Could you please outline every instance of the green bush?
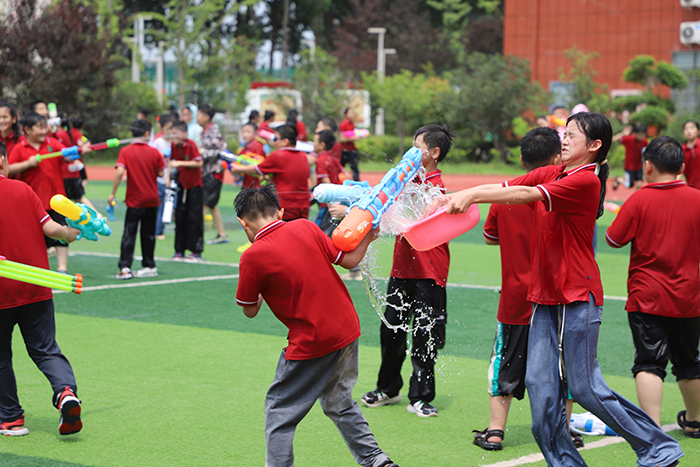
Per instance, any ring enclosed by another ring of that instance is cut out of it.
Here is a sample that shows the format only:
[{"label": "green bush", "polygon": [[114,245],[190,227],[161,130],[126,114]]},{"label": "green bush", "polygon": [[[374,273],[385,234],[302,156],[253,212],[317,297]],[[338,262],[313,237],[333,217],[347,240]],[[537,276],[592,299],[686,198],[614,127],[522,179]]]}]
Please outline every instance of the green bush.
[{"label": "green bush", "polygon": [[630,116],[630,122],[639,122],[647,126],[656,126],[660,131],[667,127],[669,116],[666,109],[656,106],[649,105],[637,113]]},{"label": "green bush", "polygon": [[607,156],[608,164],[611,170],[616,169],[623,169],[624,163],[625,153],[625,149],[623,145],[618,143],[613,143],[613,144]]},{"label": "green bush", "polygon": [[[402,155],[399,151],[400,145],[400,141],[398,137],[393,135],[385,135],[383,136],[371,136],[367,138],[356,141],[356,144],[361,161],[382,161],[391,162],[398,161]],[[406,137],[404,140],[404,147],[407,151],[412,145],[412,137]]]}]

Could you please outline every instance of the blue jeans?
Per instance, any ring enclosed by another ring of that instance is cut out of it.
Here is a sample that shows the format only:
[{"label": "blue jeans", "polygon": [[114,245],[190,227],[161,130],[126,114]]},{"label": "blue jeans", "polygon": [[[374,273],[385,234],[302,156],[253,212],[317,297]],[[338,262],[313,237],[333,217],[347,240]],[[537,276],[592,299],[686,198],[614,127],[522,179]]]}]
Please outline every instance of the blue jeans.
[{"label": "blue jeans", "polygon": [[[592,293],[589,302],[576,302],[565,305],[534,305],[529,337],[526,382],[531,406],[533,435],[549,466],[587,466],[572,442],[567,425],[565,406],[567,387],[575,401],[598,417],[616,433],[626,439],[637,454],[639,467],[667,466],[683,456],[679,443],[663,432],[645,412],[609,388],[603,377],[596,357],[602,306],[595,306]],[[562,342],[562,367],[560,371],[560,337]]]}]

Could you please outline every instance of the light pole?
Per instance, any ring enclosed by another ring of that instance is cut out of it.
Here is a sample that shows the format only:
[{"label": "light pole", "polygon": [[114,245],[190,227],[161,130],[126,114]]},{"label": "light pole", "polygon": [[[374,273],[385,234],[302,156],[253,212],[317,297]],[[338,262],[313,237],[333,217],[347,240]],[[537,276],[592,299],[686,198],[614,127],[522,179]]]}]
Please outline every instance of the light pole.
[{"label": "light pole", "polygon": [[[377,75],[379,83],[383,82],[385,74],[386,56],[387,55],[397,54],[395,49],[384,49],[384,37],[386,33],[386,28],[381,28],[373,27],[368,29],[368,33],[373,34],[378,34],[377,66]],[[384,135],[384,109],[380,107],[377,109],[377,113],[375,127],[375,135],[380,136]]]}]

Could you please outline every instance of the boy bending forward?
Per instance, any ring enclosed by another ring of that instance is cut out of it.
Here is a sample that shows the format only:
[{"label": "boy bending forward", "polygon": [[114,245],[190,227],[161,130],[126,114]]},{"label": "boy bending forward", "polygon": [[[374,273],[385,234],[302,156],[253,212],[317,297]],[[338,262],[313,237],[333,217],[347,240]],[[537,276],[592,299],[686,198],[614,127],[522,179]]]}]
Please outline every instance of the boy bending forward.
[{"label": "boy bending forward", "polygon": [[[241,255],[237,299],[245,315],[251,318],[256,316],[264,299],[274,314],[289,329],[288,346],[281,354],[275,377],[267,395],[265,406],[266,436],[266,467],[290,466],[294,465],[293,438],[296,426],[319,399],[325,414],[334,421],[356,461],[364,467],[396,466],[379,447],[351,393],[358,375],[358,339],[360,335],[359,320],[348,292],[332,264],[338,264],[349,269],[356,266],[364,255],[373,235],[368,235],[355,250],[347,253],[338,250],[315,224],[305,219],[283,222],[283,213],[272,184],[256,189],[243,189],[236,198],[235,206],[239,220],[252,246]],[[328,297],[334,297],[334,307],[328,308]]]}]

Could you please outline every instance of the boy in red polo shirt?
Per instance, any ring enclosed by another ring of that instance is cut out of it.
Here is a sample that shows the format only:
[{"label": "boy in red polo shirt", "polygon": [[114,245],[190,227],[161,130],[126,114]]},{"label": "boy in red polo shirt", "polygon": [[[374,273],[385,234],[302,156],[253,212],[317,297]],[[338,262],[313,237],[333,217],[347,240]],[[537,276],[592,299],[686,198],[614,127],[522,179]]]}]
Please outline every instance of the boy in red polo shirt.
[{"label": "boy in red polo shirt", "polygon": [[651,141],[644,154],[644,172],[647,185],[628,199],[623,205],[606,234],[607,241],[613,248],[620,248],[628,243],[632,244],[629,269],[627,310],[629,323],[635,347],[634,375],[640,407],[659,425],[661,421],[663,384],[669,359],[687,410],[679,413],[677,419],[686,436],[700,439],[700,363],[698,348],[700,341],[700,269],[700,193],[676,178],[683,170],[683,147],[673,138],[662,136]]},{"label": "boy in red polo shirt", "polygon": [[[362,403],[370,408],[400,402],[402,383],[401,368],[406,356],[407,343],[405,327],[413,320],[413,343],[411,351],[412,373],[410,378],[407,410],[421,417],[438,416],[437,410],[431,403],[435,397],[435,379],[434,368],[439,349],[444,348],[446,333],[446,281],[448,276],[450,255],[447,242],[427,251],[415,251],[404,237],[398,236],[395,242],[392,271],[387,288],[387,304],[384,316],[388,323],[402,328],[392,330],[382,322],[380,332],[382,357],[376,389],[363,395]],[[413,145],[423,152],[422,165],[426,172],[425,182],[441,188],[444,193],[445,187],[437,164],[445,158],[451,147],[454,136],[445,125],[425,125],[414,134]]]},{"label": "boy in red polo shirt", "polygon": [[[70,160],[58,157],[42,160],[40,164],[34,156],[47,154],[65,149],[63,145],[55,139],[47,135],[48,129],[45,117],[35,112],[30,112],[21,119],[25,138],[21,138],[9,156],[9,175],[16,175],[33,189],[41,201],[44,208],[55,221],[62,225],[66,225],[65,217],[51,209],[50,200],[54,195],[59,194],[66,195],[62,175],[62,165],[71,163]],[[66,245],[47,236],[45,240],[46,248],[55,247],[59,272],[67,272],[68,249]],[[89,152],[89,148],[86,149],[81,151]]]},{"label": "boy in red polo shirt", "polygon": [[700,189],[700,151],[698,147],[698,138],[700,131],[700,123],[690,120],[684,123],[683,131],[686,141],[683,145],[685,169],[683,173],[687,183],[692,188]]},{"label": "boy in red polo shirt", "polygon": [[[351,395],[358,375],[358,339],[361,333],[358,317],[349,294],[333,265],[349,268],[356,266],[364,255],[373,235],[368,235],[355,250],[345,253],[337,249],[315,224],[305,219],[283,222],[283,211],[272,186],[268,184],[258,189],[243,189],[236,198],[235,207],[239,220],[252,244],[241,256],[236,301],[250,319],[256,316],[264,300],[278,319],[289,329],[288,345],[281,354],[275,377],[268,392],[265,403],[266,467],[290,467],[294,464],[293,439],[296,426],[319,399],[325,415],[333,420],[356,461],[366,467],[396,466],[378,446],[361,411]],[[333,311],[329,314],[327,297],[333,297]]]},{"label": "boy in red polo shirt", "polygon": [[[510,205],[492,204],[484,226],[483,234],[487,245],[500,245],[502,284],[497,317],[497,329],[488,372],[489,414],[489,425],[484,431],[475,431],[474,443],[486,450],[501,450],[508,414],[513,397],[522,401],[525,391],[526,360],[529,328],[532,305],[526,298],[530,279],[530,252],[534,214],[533,208],[526,205]],[[521,140],[521,163],[529,172],[540,167],[560,164],[561,142],[557,130],[542,127],[531,130]]]},{"label": "boy in red polo shirt", "polygon": [[284,212],[283,220],[287,221],[302,218],[308,218],[310,202],[310,195],[308,182],[310,168],[306,153],[295,149],[297,132],[295,128],[289,125],[282,125],[274,129],[276,140],[271,143],[277,149],[269,154],[267,158],[259,164],[254,166],[245,166],[233,163],[230,170],[235,173],[264,176],[271,175]]},{"label": "boy in red polo shirt", "polygon": [[[53,404],[60,411],[59,434],[66,435],[78,432],[82,428],[80,402],[76,395],[77,387],[72,367],[55,341],[55,329],[54,308],[51,289],[13,280],[0,278],[0,370],[0,434],[8,436],[20,436],[28,434],[28,429],[24,427],[24,412],[19,401],[15,376],[12,367],[12,337],[14,326],[18,325],[30,357],[49,380],[53,390]],[[0,141],[0,254],[9,260],[47,269],[49,265],[44,240],[45,236],[68,242],[75,241],[79,231],[62,226],[50,219],[41,201],[28,185],[20,181],[7,179],[8,167],[5,144]]]},{"label": "boy in red polo shirt", "polygon": [[142,268],[134,273],[138,277],[154,277],[158,275],[154,257],[156,238],[156,223],[160,202],[157,184],[157,178],[163,175],[165,163],[159,151],[148,145],[152,128],[151,122],[145,120],[136,120],[131,125],[131,131],[136,141],[120,150],[111,194],[107,197],[109,203],[114,202],[116,193],[125,173],[128,173],[127,181],[126,202],[127,207],[118,265],[119,271],[117,279],[131,279],[134,275],[131,271],[136,235],[140,222],[141,226],[140,234],[142,255]]},{"label": "boy in red polo shirt", "polygon": [[[240,128],[240,138],[246,144],[238,151],[238,155],[251,154],[262,157],[266,156],[263,144],[256,139],[257,129],[255,123],[248,122]],[[260,188],[261,184],[260,177],[247,174],[243,174],[242,188]]]},{"label": "boy in red polo shirt", "polygon": [[636,187],[636,189],[641,188],[643,179],[642,166],[642,153],[648,142],[646,138],[646,127],[642,124],[635,124],[633,127],[628,125],[622,132],[613,137],[613,142],[618,141],[625,147],[625,157],[624,164],[625,178],[617,177],[613,184],[613,189],[617,189],[618,185],[622,182],[628,188]]},{"label": "boy in red polo shirt", "polygon": [[[329,118],[324,118],[318,121],[316,129],[316,133],[326,130],[330,130],[335,135],[338,129],[338,125],[333,119]],[[340,141],[336,140],[334,144],[329,150],[331,155],[338,163],[342,167],[342,162],[341,164],[342,154],[342,147]]]},{"label": "boy in red polo shirt", "polygon": [[683,453],[677,441],[662,431],[645,412],[609,388],[602,375],[596,355],[603,300],[603,293],[599,270],[595,261],[592,241],[595,222],[602,215],[608,169],[606,157],[612,142],[612,128],[607,118],[601,114],[582,112],[569,117],[562,145],[562,166],[542,167],[502,185],[483,185],[448,195],[447,213],[465,212],[472,203],[529,204],[535,209],[535,238],[533,242],[531,279],[527,299],[534,303],[528,342],[526,384],[531,406],[532,432],[548,465],[587,465],[572,442],[567,425],[565,406],[568,390],[575,401],[600,419],[616,433],[627,440],[638,456],[638,466],[674,467]]},{"label": "boy in red polo shirt", "polygon": [[340,123],[339,130],[339,138],[342,150],[341,157],[341,165],[344,166],[349,163],[354,181],[360,181],[359,168],[359,155],[354,142],[359,138],[356,136],[345,136],[345,131],[355,131],[355,126],[354,121],[356,117],[355,111],[349,107],[344,110],[344,120]]},{"label": "boy in red polo shirt", "polygon": [[196,262],[202,261],[201,254],[204,248],[203,234],[204,230],[203,209],[203,191],[202,172],[203,160],[195,144],[192,140],[187,139],[187,123],[180,121],[176,121],[171,125],[173,138],[169,168],[178,168],[178,193],[176,209],[175,248],[175,259],[185,259],[185,253],[187,249],[192,252],[187,259]]},{"label": "boy in red polo shirt", "polygon": [[[337,160],[331,155],[330,150],[335,144],[335,136],[331,130],[320,130],[314,136],[314,149],[318,156],[316,161],[317,183],[324,183],[341,184],[340,175],[343,171],[343,168]],[[337,225],[332,223],[331,216],[327,203],[319,203],[319,211],[315,223],[330,237]]]}]

